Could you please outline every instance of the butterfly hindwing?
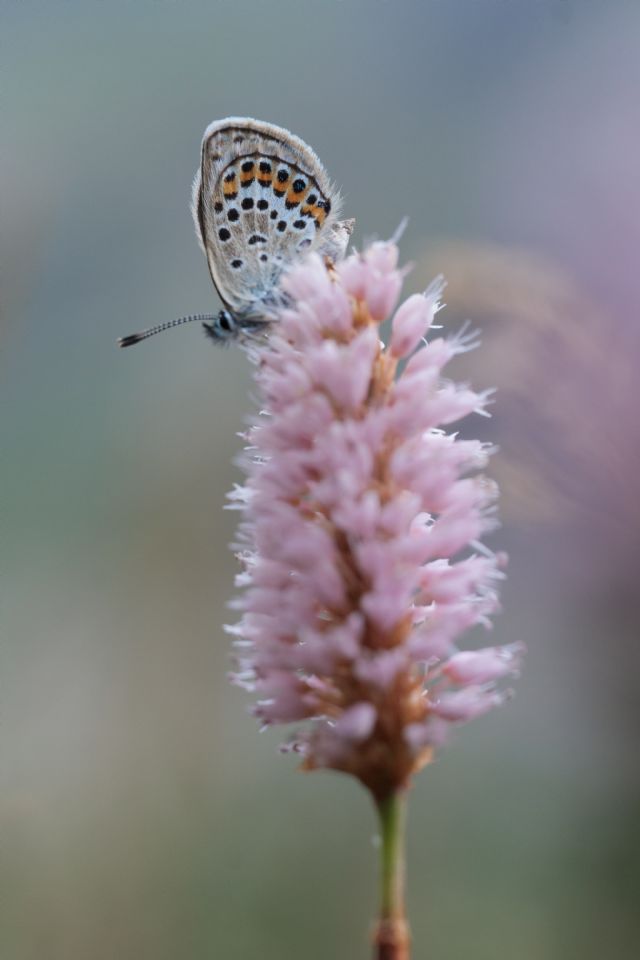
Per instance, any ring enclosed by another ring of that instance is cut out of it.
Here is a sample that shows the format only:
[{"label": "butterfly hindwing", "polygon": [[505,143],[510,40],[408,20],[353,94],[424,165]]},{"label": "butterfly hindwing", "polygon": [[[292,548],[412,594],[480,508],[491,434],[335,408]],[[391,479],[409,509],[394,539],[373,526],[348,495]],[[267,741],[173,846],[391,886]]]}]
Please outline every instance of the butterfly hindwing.
[{"label": "butterfly hindwing", "polygon": [[193,210],[198,235],[205,252],[214,284],[226,306],[237,313],[248,313],[266,299],[285,266],[305,251],[343,243],[338,232],[350,233],[350,227],[336,223],[339,198],[317,156],[306,144],[286,131],[269,124],[251,120],[231,118],[211,125],[205,132],[202,147],[201,166],[194,183]]}]

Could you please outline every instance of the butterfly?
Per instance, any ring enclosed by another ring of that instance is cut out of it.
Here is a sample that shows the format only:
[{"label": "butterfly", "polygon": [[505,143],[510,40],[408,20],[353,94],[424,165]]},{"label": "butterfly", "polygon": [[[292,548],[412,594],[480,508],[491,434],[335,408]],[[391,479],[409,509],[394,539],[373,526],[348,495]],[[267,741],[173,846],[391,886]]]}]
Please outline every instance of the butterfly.
[{"label": "butterfly", "polygon": [[212,281],[225,307],[217,314],[189,315],[119,339],[119,346],[129,346],[162,331],[192,321],[201,321],[207,335],[217,343],[259,335],[267,330],[284,298],[277,287],[284,271],[308,252],[315,251],[335,262],[344,255],[355,221],[338,219],[341,199],[315,152],[305,142],[282,127],[249,118],[228,118],[211,123],[203,135],[200,164],[192,188],[192,212],[198,241],[206,257]]}]

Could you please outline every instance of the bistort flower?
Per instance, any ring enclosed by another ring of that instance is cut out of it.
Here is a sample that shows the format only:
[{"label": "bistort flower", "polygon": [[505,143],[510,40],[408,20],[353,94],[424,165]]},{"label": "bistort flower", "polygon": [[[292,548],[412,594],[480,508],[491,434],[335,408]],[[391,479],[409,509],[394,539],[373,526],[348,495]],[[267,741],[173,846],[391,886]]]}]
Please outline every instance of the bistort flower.
[{"label": "bistort flower", "polygon": [[443,287],[438,281],[423,294],[411,295],[394,313],[388,345],[381,342],[380,326],[393,313],[403,282],[395,244],[379,242],[333,266],[316,255],[291,269],[281,284],[288,299],[264,344],[253,348],[256,381],[263,409],[250,427],[243,465],[247,482],[230,496],[241,511],[240,555],[245,571],[239,576],[241,621],[228,629],[234,634],[239,666],[232,679],[256,694],[255,713],[264,724],[297,724],[290,748],[302,753],[305,769],[328,768],[353,774],[370,790],[378,803],[407,785],[413,773],[429,761],[450,727],[480,716],[506,698],[497,683],[518,669],[522,651],[520,643],[465,652],[456,646],[461,633],[478,624],[486,625],[498,606],[497,589],[505,559],[482,546],[479,539],[495,526],[496,485],[480,473],[491,452],[487,445],[443,430],[472,412],[483,414],[489,395],[443,379],[442,370],[451,358],[475,345],[471,336],[428,336]]}]

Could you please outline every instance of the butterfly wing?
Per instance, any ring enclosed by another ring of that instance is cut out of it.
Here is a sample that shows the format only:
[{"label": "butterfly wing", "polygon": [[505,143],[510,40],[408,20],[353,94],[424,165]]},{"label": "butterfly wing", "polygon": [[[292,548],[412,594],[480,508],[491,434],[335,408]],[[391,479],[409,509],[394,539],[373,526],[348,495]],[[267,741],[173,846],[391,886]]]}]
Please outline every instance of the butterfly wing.
[{"label": "butterfly wing", "polygon": [[337,223],[339,197],[317,156],[308,145],[282,128],[247,118],[228,118],[210,125],[205,132],[202,144],[201,165],[194,182],[192,209],[198,237],[206,255],[212,279],[221,298],[229,309],[241,315],[255,312],[268,297],[284,268],[307,250],[315,249],[330,252],[343,246],[353,225]]}]

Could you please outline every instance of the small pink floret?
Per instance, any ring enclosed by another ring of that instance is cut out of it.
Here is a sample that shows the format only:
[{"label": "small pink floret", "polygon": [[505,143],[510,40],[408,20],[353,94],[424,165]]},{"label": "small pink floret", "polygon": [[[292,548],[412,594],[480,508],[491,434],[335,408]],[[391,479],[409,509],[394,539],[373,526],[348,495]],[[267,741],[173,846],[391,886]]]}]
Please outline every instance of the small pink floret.
[{"label": "small pink floret", "polygon": [[474,686],[445,694],[431,706],[432,712],[442,719],[454,723],[464,723],[482,715],[494,707],[504,702],[505,695],[501,692],[479,686]]},{"label": "small pink floret", "polygon": [[403,357],[412,353],[425,336],[433,321],[436,305],[434,301],[422,294],[417,294],[410,297],[400,306],[393,319],[390,347],[391,353],[397,357]]},{"label": "small pink floret", "polygon": [[456,684],[484,684],[515,673],[518,669],[524,652],[524,646],[520,644],[512,644],[504,647],[493,647],[475,651],[462,651],[451,657],[443,667],[443,673]]},{"label": "small pink floret", "polygon": [[335,732],[341,739],[358,743],[368,738],[374,727],[376,719],[376,709],[370,702],[358,702],[344,710],[335,726]]}]

